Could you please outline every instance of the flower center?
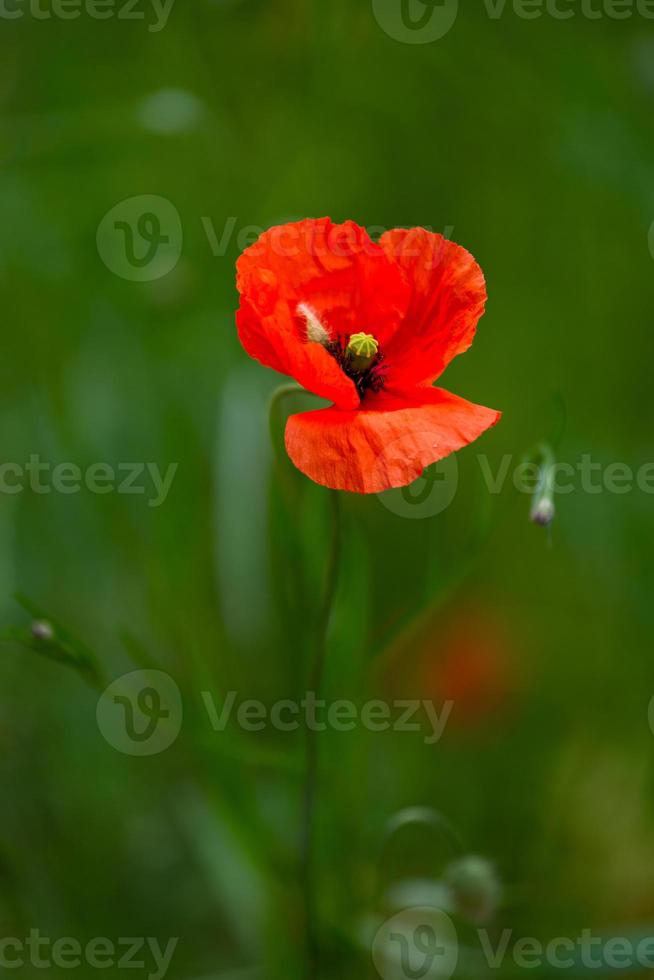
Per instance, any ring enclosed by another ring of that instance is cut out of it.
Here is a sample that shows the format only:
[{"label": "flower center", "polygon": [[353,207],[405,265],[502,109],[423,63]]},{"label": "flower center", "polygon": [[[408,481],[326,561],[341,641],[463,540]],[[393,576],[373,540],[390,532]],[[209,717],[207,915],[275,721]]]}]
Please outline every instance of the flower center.
[{"label": "flower center", "polygon": [[360,332],[350,336],[346,350],[352,369],[357,372],[361,372],[366,370],[371,366],[377,355],[379,350],[379,345],[376,339],[373,335]]},{"label": "flower center", "polygon": [[352,380],[362,401],[367,391],[378,392],[384,387],[385,377],[379,370],[384,357],[379,348],[379,344],[374,335],[363,332],[354,333],[346,340],[345,336],[337,336],[333,338],[321,321],[315,310],[305,303],[300,303],[297,308],[297,313],[304,318],[306,325],[306,337],[308,342],[320,344],[337,362],[344,373]]},{"label": "flower center", "polygon": [[381,366],[383,359],[383,355],[379,349],[379,343],[373,335],[361,332],[352,334],[346,344],[345,338],[330,344],[327,348],[332,355],[338,362],[342,370],[352,381],[357,389],[359,395],[362,401],[368,391],[378,392],[384,387],[385,377],[381,372]]}]

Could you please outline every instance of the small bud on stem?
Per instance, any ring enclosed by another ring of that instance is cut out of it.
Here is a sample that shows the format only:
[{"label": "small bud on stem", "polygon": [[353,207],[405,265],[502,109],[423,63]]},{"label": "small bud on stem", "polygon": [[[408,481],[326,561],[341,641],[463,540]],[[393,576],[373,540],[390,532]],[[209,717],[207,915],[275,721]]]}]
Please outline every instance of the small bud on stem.
[{"label": "small bud on stem", "polygon": [[38,621],[38,620],[31,623],[31,633],[34,638],[48,643],[54,639],[54,631],[52,625],[48,622],[44,620]]},{"label": "small bud on stem", "polygon": [[549,527],[553,522],[556,511],[553,495],[554,491],[554,465],[555,461],[553,452],[549,445],[543,443],[531,457],[539,469],[538,481],[534,491],[530,514],[531,521],[541,527]]},{"label": "small bud on stem", "polygon": [[494,866],[485,858],[474,855],[468,855],[450,864],[445,871],[445,880],[453,900],[454,909],[470,921],[481,924],[490,921],[493,917],[501,900],[501,886]]},{"label": "small bud on stem", "polygon": [[553,522],[555,515],[555,506],[553,500],[547,497],[541,497],[539,500],[535,501],[531,509],[530,517],[532,522],[542,527],[547,527]]}]

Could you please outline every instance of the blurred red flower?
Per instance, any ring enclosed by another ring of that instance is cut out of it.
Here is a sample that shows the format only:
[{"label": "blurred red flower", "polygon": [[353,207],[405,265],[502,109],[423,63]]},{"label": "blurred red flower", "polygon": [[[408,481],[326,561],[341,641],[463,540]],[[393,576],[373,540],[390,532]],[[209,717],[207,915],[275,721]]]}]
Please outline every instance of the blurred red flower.
[{"label": "blurred red flower", "polygon": [[391,643],[382,661],[380,681],[389,697],[426,698],[439,706],[449,701],[453,704],[447,721],[448,729],[474,733],[477,728],[485,730],[487,723],[495,723],[507,718],[518,705],[526,682],[522,660],[517,654],[515,631],[508,620],[486,605],[473,601],[457,605],[446,614],[438,613],[420,617],[412,623]]},{"label": "blurred red flower", "polygon": [[452,721],[455,726],[469,728],[507,710],[520,683],[505,624],[487,610],[473,605],[459,611],[442,632],[429,634],[426,638],[418,668],[421,689],[433,698],[453,701]]},{"label": "blurred red flower", "polygon": [[498,421],[501,413],[472,403],[432,385],[451,360],[470,346],[487,298],[484,278],[479,266],[465,249],[422,228],[389,231],[375,244],[364,229],[352,222],[337,225],[325,218],[272,227],[241,255],[237,263],[237,284],[241,297],[237,318],[239,337],[246,351],[265,365],[294,378],[306,389],[333,402],[332,407],[291,416],[287,423],[285,440],[289,457],[300,470],[316,482],[335,489],[371,493],[409,484],[422,474],[424,467],[467,445]]}]

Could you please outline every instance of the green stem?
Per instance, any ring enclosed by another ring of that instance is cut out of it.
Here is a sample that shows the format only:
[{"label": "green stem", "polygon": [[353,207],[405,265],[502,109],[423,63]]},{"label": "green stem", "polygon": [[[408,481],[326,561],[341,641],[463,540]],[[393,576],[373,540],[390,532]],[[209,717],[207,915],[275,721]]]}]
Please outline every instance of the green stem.
[{"label": "green stem", "polygon": [[[300,873],[305,920],[306,980],[317,980],[320,968],[318,919],[316,894],[315,843],[315,822],[319,758],[316,726],[307,724],[305,739],[305,766],[301,816]],[[337,584],[341,545],[341,530],[339,500],[337,491],[330,491],[331,517],[330,543],[325,572],[324,588],[317,628],[315,653],[310,669],[308,689],[318,701],[321,692],[327,651],[327,639]],[[271,441],[274,449],[276,445],[276,426],[279,407],[286,397],[305,392],[300,385],[289,383],[278,387],[272,394],[269,405],[269,420]]]},{"label": "green stem", "polygon": [[276,442],[275,428],[277,417],[277,413],[280,403],[287,397],[294,394],[303,393],[305,390],[299,385],[295,383],[287,383],[276,388],[270,397],[268,413],[271,443],[274,449]]},{"label": "green stem", "polygon": [[[319,941],[317,920],[315,852],[315,823],[319,757],[317,732],[307,723],[305,747],[305,777],[302,809],[301,838],[301,865],[302,885],[305,913],[306,943],[306,980],[315,980],[319,975]],[[331,491],[332,520],[331,537],[326,569],[323,598],[318,625],[316,648],[309,679],[309,691],[319,701],[323,680],[327,649],[327,637],[337,585],[341,543],[340,509],[337,491]]]}]

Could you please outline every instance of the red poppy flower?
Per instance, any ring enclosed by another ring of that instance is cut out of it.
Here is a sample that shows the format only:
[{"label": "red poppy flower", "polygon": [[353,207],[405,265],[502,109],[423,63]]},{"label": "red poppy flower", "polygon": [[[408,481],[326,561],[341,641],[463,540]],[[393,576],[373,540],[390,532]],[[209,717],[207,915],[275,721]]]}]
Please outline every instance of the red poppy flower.
[{"label": "red poppy flower", "polygon": [[294,378],[306,389],[333,402],[333,406],[289,417],[284,441],[290,458],[299,469],[317,483],[336,489],[370,494],[411,483],[431,464],[468,444],[497,422],[501,413],[472,403],[432,385],[452,359],[469,348],[486,302],[485,280],[479,267],[467,250],[422,228],[389,231],[375,244],[364,229],[352,222],[336,225],[326,218],[272,227],[238,258],[237,284],[242,300],[237,315],[238,336],[247,352],[265,365]]}]

